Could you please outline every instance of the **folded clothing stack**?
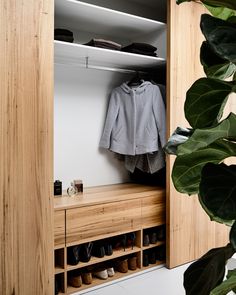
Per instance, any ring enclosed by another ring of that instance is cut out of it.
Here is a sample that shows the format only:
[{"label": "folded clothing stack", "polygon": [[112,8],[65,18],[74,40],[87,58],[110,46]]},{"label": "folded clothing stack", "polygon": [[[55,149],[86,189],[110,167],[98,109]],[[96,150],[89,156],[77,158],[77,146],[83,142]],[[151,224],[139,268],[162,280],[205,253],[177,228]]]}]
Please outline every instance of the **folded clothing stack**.
[{"label": "folded clothing stack", "polygon": [[156,52],[157,48],[149,44],[145,43],[133,43],[129,45],[122,48],[121,50],[127,52],[139,54],[153,56],[157,56]]},{"label": "folded clothing stack", "polygon": [[96,47],[107,49],[116,50],[121,50],[121,45],[115,42],[109,40],[101,39],[93,39],[91,40],[87,43],[83,44],[86,45]]},{"label": "folded clothing stack", "polygon": [[68,42],[72,43],[74,40],[73,36],[73,32],[70,31],[66,29],[55,29],[54,32],[54,39],[56,40]]}]

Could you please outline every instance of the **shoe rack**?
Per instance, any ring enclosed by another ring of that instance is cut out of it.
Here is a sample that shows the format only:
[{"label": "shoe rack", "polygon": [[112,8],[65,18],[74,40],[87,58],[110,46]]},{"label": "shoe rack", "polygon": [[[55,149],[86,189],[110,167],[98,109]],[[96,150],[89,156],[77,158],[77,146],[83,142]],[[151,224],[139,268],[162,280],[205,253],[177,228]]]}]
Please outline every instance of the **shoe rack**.
[{"label": "shoe rack", "polygon": [[[54,243],[55,271],[54,278],[58,285],[60,290],[58,294],[71,294],[78,292],[88,291],[88,289],[108,282],[114,280],[122,278],[149,268],[151,268],[165,263],[165,242],[163,232],[163,227],[165,224],[165,191],[163,188],[133,184],[119,184],[86,189],[79,195],[75,197],[55,197],[54,208]],[[75,265],[68,264],[68,252],[71,247],[82,245],[92,242],[94,246],[108,240],[112,245],[113,255],[104,255],[102,258],[96,257],[92,254],[88,262],[80,262]],[[98,269],[109,267],[115,268],[115,275],[104,280],[93,276],[92,283],[88,285],[84,284],[77,288],[71,286],[68,282],[68,277],[78,273],[91,272],[92,274]],[[116,267],[117,263],[133,257],[137,256],[137,268],[134,270],[128,270],[124,273],[118,271]],[[127,241],[122,243],[122,238],[126,236],[128,237],[131,232],[135,237],[133,244]],[[162,235],[155,234],[162,231]]]}]

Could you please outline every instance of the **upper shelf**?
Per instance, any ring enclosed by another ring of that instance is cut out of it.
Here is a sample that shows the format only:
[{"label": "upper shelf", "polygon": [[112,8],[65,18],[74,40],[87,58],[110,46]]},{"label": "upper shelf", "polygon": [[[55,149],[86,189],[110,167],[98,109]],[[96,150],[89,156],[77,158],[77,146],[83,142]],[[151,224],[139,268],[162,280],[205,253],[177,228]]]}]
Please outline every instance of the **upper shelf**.
[{"label": "upper shelf", "polygon": [[62,63],[78,65],[86,67],[86,63],[87,61],[88,68],[94,66],[98,66],[111,67],[120,69],[137,70],[143,70],[148,69],[155,68],[160,65],[165,63],[165,59],[161,58],[130,53],[112,50],[106,49],[87,46],[79,44],[63,42],[61,41],[54,41],[55,49],[55,63]]},{"label": "upper shelf", "polygon": [[130,38],[134,39],[146,34],[157,32],[159,30],[165,30],[166,25],[160,22],[129,14],[98,6],[78,1],[72,0],[56,0],[55,5],[56,25],[65,25],[68,27],[76,29],[80,31],[92,32],[105,35],[118,37],[130,39]]}]

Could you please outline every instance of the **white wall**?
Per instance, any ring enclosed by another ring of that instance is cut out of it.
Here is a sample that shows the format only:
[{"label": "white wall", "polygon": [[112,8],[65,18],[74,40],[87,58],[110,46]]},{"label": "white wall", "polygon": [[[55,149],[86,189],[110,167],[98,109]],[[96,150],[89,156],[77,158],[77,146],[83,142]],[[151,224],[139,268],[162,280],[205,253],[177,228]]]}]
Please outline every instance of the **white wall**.
[{"label": "white wall", "polygon": [[124,168],[122,163],[115,159],[113,153],[106,150],[100,150],[98,146],[104,123],[109,96],[109,94],[113,88],[119,85],[130,77],[126,74],[112,73],[113,72],[85,69],[71,66],[59,65],[55,65],[55,90],[54,133],[54,179],[60,179],[63,183],[63,189],[67,188],[72,180],[77,179],[82,179],[85,186],[92,186],[119,183],[128,181],[128,173]]}]

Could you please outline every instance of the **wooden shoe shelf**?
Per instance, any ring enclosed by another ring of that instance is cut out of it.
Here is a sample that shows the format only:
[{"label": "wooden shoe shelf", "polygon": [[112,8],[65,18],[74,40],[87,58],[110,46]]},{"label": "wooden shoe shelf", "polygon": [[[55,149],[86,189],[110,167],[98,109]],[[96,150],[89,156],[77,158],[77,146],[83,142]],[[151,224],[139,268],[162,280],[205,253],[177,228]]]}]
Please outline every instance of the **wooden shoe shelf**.
[{"label": "wooden shoe shelf", "polygon": [[[54,235],[55,267],[54,275],[60,286],[61,294],[72,294],[76,292],[83,292],[83,290],[103,284],[113,280],[119,279],[158,265],[166,263],[163,261],[156,261],[156,264],[150,264],[144,268],[143,263],[143,252],[158,249],[158,247],[165,245],[165,241],[158,241],[154,244],[149,244],[149,246],[143,246],[143,234],[148,230],[155,229],[165,224],[165,188],[128,183],[124,184],[103,186],[84,189],[84,192],[74,197],[63,196],[54,198]],[[67,248],[72,246],[79,245],[89,242],[95,242],[109,237],[111,241],[121,235],[134,232],[136,237],[133,249],[130,245],[125,248],[119,248],[113,249],[113,254],[109,256],[105,256],[101,258],[93,257],[86,263],[80,262],[76,265],[71,265],[67,264]],[[82,271],[89,267],[95,267],[108,262],[111,264],[115,260],[128,257],[131,255],[137,255],[137,270],[132,271],[130,270],[126,273],[120,273],[115,270],[115,275],[105,280],[94,278],[92,284],[88,285],[83,284],[80,288],[75,288],[67,284],[67,277],[75,270]]]}]

